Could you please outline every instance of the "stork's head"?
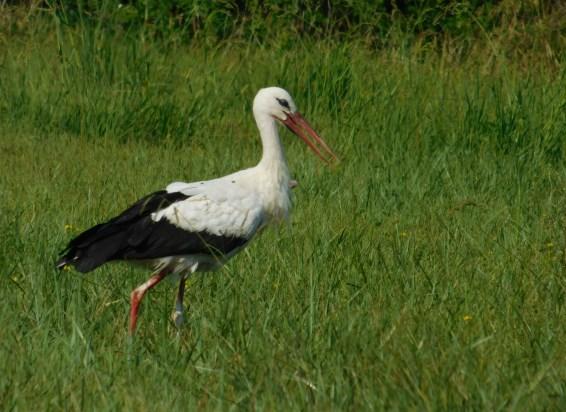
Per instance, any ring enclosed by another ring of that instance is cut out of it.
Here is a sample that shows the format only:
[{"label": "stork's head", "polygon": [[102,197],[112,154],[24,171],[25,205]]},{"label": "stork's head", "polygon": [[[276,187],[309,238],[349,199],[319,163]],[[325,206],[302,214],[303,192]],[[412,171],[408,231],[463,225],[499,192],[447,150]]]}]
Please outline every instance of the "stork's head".
[{"label": "stork's head", "polygon": [[314,131],[310,125],[297,110],[297,108],[290,94],[284,89],[277,87],[261,88],[254,99],[253,110],[256,115],[266,114],[280,122],[306,143],[322,160],[328,163],[339,160],[333,152],[319,135]]}]

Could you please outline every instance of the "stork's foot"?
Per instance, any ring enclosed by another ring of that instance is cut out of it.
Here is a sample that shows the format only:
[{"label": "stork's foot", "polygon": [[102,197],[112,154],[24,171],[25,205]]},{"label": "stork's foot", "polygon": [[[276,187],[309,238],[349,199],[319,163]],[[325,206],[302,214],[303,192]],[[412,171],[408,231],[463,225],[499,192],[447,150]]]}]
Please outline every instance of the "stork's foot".
[{"label": "stork's foot", "polygon": [[172,314],[172,319],[176,326],[178,330],[183,326],[185,321],[184,312],[184,306],[183,304],[185,288],[186,278],[185,276],[182,276],[179,282],[179,286],[175,304],[175,309]]},{"label": "stork's foot", "polygon": [[181,309],[180,311],[176,309],[172,314],[171,317],[177,329],[181,329],[185,323],[185,317],[183,312]]}]

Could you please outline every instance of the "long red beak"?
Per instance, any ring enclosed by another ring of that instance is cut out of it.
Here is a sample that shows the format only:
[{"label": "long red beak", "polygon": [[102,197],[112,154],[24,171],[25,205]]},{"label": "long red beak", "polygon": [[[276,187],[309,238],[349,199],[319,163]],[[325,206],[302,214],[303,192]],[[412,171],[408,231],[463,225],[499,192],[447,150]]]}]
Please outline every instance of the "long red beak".
[{"label": "long red beak", "polygon": [[339,160],[335,153],[334,153],[324,141],[313,129],[310,125],[302,116],[298,111],[294,113],[287,113],[287,118],[281,121],[286,126],[306,143],[313,152],[325,162],[329,164],[332,162],[338,162]]}]

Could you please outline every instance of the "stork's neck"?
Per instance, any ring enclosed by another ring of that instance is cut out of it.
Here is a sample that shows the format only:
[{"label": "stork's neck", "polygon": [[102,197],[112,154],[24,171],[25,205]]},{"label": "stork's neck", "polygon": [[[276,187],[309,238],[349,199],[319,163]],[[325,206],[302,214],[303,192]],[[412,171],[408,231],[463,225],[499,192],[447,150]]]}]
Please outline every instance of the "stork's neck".
[{"label": "stork's neck", "polygon": [[256,121],[260,134],[263,147],[263,153],[262,158],[256,168],[259,173],[256,177],[256,183],[261,189],[261,194],[267,214],[274,221],[282,221],[287,220],[291,204],[290,200],[289,177],[289,173],[284,151],[279,136],[276,122],[270,115],[254,112]]},{"label": "stork's neck", "polygon": [[[266,173],[270,174],[273,179],[277,180],[282,184],[288,184],[289,175],[288,168],[283,147],[280,140],[277,125],[275,119],[269,115],[261,112],[259,113],[254,113],[261,138],[263,149],[263,155],[258,167],[263,169]],[[283,182],[280,181],[282,179],[286,180]]]}]

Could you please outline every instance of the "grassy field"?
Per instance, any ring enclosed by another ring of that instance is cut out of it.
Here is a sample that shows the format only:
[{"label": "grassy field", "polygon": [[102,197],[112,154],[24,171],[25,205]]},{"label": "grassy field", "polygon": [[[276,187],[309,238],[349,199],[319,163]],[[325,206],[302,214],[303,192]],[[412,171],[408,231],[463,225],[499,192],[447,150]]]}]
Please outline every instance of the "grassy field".
[{"label": "grassy field", "polygon": [[[74,31],[60,27],[46,35],[32,34],[5,41],[0,49],[0,404],[3,410],[456,410],[558,410],[566,408],[566,138],[566,80],[563,68],[517,67],[505,60],[451,62],[448,57],[402,49],[373,52],[358,44],[301,41],[258,47],[251,44],[168,46],[157,41],[94,30]],[[52,268],[58,253],[74,234],[115,214],[141,196],[172,181],[209,178],[255,164],[261,153],[250,104],[258,88],[276,84],[290,90],[300,109],[343,160],[337,169],[327,169],[285,130],[283,134],[292,173],[298,181],[291,225],[265,233],[219,273],[192,278],[188,294],[188,323],[178,338],[169,319],[175,294],[173,285],[159,285],[144,301],[136,340],[127,341],[128,293],[149,275],[143,270],[119,264],[108,265],[86,276]]]}]

